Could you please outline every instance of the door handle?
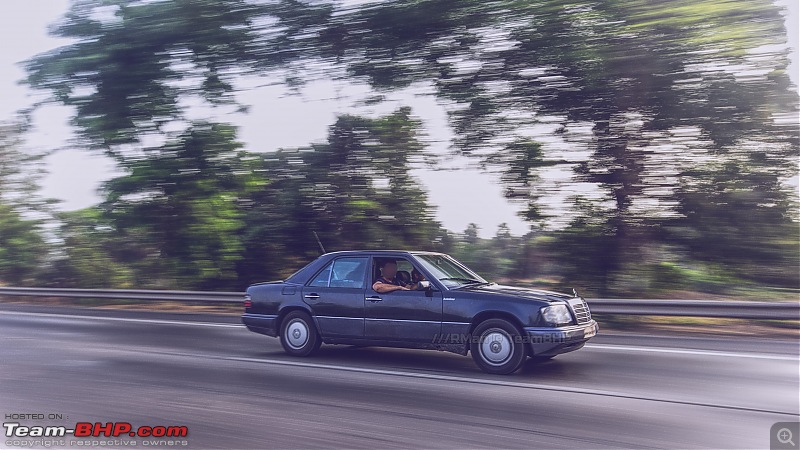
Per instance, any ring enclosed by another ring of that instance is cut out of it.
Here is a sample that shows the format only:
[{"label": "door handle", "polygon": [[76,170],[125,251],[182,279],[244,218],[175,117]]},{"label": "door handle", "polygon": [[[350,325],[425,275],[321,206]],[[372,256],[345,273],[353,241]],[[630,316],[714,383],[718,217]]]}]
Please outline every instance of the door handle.
[{"label": "door handle", "polygon": [[365,300],[371,302],[375,302],[382,301],[382,298],[377,296],[369,296],[371,297],[366,297]]},{"label": "door handle", "polygon": [[315,293],[310,293],[312,294],[308,294],[304,295],[304,298],[309,299],[317,299],[320,297],[319,295]]}]

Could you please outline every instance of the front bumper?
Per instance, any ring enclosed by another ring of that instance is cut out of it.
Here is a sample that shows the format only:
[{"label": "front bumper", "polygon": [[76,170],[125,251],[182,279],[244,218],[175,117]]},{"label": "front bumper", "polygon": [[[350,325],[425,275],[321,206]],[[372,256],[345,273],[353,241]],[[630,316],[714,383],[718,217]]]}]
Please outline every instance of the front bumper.
[{"label": "front bumper", "polygon": [[556,328],[538,327],[526,327],[524,330],[528,339],[532,355],[537,356],[553,356],[558,354],[565,353],[580,349],[588,340],[597,334],[599,327],[595,320],[591,320],[589,323],[577,325]]}]

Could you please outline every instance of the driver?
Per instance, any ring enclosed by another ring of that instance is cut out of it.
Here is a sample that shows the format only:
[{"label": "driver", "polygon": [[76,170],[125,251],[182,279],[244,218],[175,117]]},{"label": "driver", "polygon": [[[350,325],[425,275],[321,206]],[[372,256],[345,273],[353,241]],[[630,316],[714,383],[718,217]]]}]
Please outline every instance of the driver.
[{"label": "driver", "polygon": [[418,283],[406,284],[401,280],[396,277],[397,271],[397,264],[395,260],[387,259],[381,262],[379,267],[381,272],[381,274],[371,288],[379,293],[387,293],[399,290],[414,290],[418,289]]}]

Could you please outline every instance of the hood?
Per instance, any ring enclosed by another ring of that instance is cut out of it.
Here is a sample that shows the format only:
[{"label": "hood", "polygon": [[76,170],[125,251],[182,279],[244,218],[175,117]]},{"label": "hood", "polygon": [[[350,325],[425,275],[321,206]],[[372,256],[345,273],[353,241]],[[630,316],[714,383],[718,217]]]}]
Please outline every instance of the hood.
[{"label": "hood", "polygon": [[543,290],[528,288],[503,285],[493,284],[470,287],[469,286],[458,289],[458,292],[471,292],[485,294],[490,294],[530,299],[535,300],[551,302],[558,301],[566,301],[574,297],[571,295]]}]

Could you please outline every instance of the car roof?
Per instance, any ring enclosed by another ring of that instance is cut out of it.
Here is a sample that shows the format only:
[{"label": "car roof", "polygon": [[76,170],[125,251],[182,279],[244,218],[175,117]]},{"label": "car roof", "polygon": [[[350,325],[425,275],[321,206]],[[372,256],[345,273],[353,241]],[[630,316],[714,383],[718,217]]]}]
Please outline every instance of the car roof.
[{"label": "car roof", "polygon": [[318,257],[313,261],[284,280],[285,282],[297,284],[304,284],[310,277],[333,259],[338,257],[347,256],[360,256],[364,257],[371,256],[381,256],[391,258],[396,258],[405,256],[424,255],[436,255],[447,256],[443,253],[420,251],[398,250],[346,250],[326,253]]},{"label": "car roof", "polygon": [[444,255],[443,253],[426,251],[395,250],[348,250],[344,251],[329,252],[322,256],[342,255],[359,254],[396,254],[401,253],[399,254],[421,255],[425,254],[436,255]]}]

